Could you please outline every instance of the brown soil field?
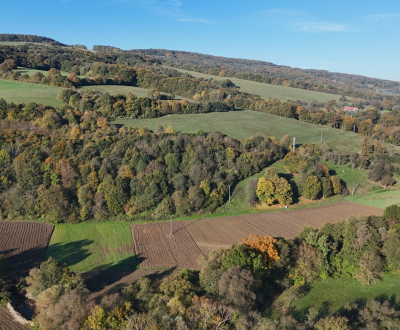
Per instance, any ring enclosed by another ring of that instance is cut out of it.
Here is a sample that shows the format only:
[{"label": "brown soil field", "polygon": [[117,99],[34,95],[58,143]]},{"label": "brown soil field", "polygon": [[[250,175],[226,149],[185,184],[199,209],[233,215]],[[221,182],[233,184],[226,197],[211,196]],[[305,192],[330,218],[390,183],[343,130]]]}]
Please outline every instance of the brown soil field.
[{"label": "brown soil field", "polygon": [[242,221],[266,235],[293,238],[306,226],[311,226],[315,228],[319,228],[325,223],[334,223],[342,221],[351,216],[368,215],[374,215],[381,216],[384,210],[377,208],[363,205],[351,202],[341,202],[339,203],[310,208],[253,215],[239,216]]},{"label": "brown soil field", "polygon": [[173,222],[173,235],[169,236],[169,223],[132,224],[131,227],[135,250],[135,252],[138,262],[141,267],[163,268],[189,268],[193,269],[198,268],[197,259],[203,254],[186,228],[184,222]]},{"label": "brown soil field", "polygon": [[341,202],[333,204],[294,210],[218,218],[202,219],[194,221],[174,222],[173,236],[169,238],[169,223],[131,225],[136,255],[141,267],[165,268],[167,267],[190,268],[194,269],[198,268],[197,259],[202,254],[206,255],[211,251],[219,247],[228,248],[232,245],[239,243],[250,234],[264,235],[293,238],[306,226],[311,226],[318,229],[326,222],[334,223],[342,221],[351,216],[368,215],[382,215],[384,210],[351,202]]},{"label": "brown soil field", "polygon": [[7,310],[0,307],[0,330],[25,330],[29,329],[25,327],[19,323],[15,321],[11,315]]},{"label": "brown soil field", "polygon": [[54,226],[45,224],[25,222],[4,222],[0,222],[0,253],[4,256],[7,261],[8,265],[12,266],[12,272],[13,276],[26,276],[31,268],[38,267],[45,258],[47,249],[54,227]]},{"label": "brown soil field", "polygon": [[203,254],[208,255],[213,250],[220,247],[229,248],[234,244],[241,242],[244,238],[253,233],[258,235],[263,236],[263,233],[255,229],[239,219],[238,217],[224,217],[220,218],[203,219],[191,222],[185,222],[186,229],[187,229],[203,253]]}]

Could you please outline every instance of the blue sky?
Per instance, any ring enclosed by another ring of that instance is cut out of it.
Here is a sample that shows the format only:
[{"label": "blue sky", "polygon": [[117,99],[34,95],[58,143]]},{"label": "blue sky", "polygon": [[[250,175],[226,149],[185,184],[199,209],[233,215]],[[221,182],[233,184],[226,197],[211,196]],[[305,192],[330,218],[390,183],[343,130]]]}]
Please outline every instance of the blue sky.
[{"label": "blue sky", "polygon": [[0,23],[0,33],[17,33],[47,36],[68,44],[84,44],[91,48],[94,44],[111,45],[124,49],[143,48],[159,48],[190,51],[221,56],[262,60],[294,67],[317,69],[357,74],[386,79],[400,81],[400,67],[399,63],[400,45],[399,39],[400,27],[400,2],[392,0],[370,1],[366,0],[308,1],[234,1],[144,0],[21,0],[7,1],[1,0],[2,16]]}]

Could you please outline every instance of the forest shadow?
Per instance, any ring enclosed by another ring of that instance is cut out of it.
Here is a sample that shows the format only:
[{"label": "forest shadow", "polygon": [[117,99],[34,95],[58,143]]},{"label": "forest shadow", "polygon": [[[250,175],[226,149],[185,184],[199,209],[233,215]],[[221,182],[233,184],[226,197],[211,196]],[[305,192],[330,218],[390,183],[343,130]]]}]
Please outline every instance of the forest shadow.
[{"label": "forest shadow", "polygon": [[[140,277],[137,272],[141,270],[137,267],[137,262],[135,259],[136,267],[132,269],[117,269],[123,265],[131,264],[132,260],[134,256],[122,260],[114,267],[112,266],[107,269],[100,269],[103,267],[98,267],[91,271],[81,274],[89,291],[93,293],[98,292],[109,286],[111,286],[107,291],[102,294],[102,296],[108,295],[113,293],[120,292],[127,285],[134,282]],[[176,267],[165,270],[155,270],[150,274],[143,276],[153,280],[163,278],[173,273]],[[123,280],[121,283],[115,283]]]},{"label": "forest shadow", "polygon": [[4,257],[6,264],[6,272],[9,278],[18,280],[19,277],[23,277],[27,276],[32,268],[38,268],[45,259],[47,247],[39,247],[37,248],[33,248],[26,250],[20,252],[12,255],[6,255],[13,253],[16,249],[11,249],[0,252],[4,255]]},{"label": "forest shadow", "polygon": [[64,244],[58,243],[50,245],[48,249],[48,255],[52,257],[59,262],[66,263],[69,267],[79,263],[84,260],[92,254],[88,252],[87,247],[91,245],[94,241],[86,239],[67,243]]}]

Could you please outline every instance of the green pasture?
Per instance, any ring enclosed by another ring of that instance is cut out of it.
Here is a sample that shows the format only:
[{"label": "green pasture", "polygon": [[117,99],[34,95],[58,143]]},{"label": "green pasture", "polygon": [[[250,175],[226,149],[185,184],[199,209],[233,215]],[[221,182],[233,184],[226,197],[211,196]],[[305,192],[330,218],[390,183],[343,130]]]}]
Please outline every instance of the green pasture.
[{"label": "green pasture", "polygon": [[58,262],[66,263],[72,271],[80,271],[84,272],[89,271],[112,270],[134,270],[137,265],[136,258],[133,251],[133,242],[129,223],[121,222],[86,222],[88,223],[70,224],[61,224],[56,226],[49,245],[46,258],[51,257],[55,258]]},{"label": "green pasture", "polygon": [[[27,74],[30,76],[35,73],[37,72],[41,72],[45,77],[48,72],[48,71],[43,70],[33,69],[22,67],[18,67],[18,68],[13,70],[14,72],[17,71],[21,73],[23,76],[23,74]],[[66,77],[71,74],[69,73],[64,71],[60,71],[61,75]],[[79,77],[81,77],[80,75]]]},{"label": "green pasture", "polygon": [[24,45],[28,42],[18,42],[4,41],[0,41],[0,47],[1,45],[6,46],[13,46]]},{"label": "green pasture", "polygon": [[[142,88],[133,86],[115,85],[95,85],[91,86],[86,86],[78,87],[77,90],[81,90],[81,89],[85,90],[90,89],[96,90],[105,93],[109,93],[110,95],[117,94],[122,94],[126,95],[126,94],[130,93],[138,97],[148,97],[148,93],[149,89]],[[180,96],[175,96],[175,100],[185,100],[189,101],[194,102],[194,100]]]},{"label": "green pasture", "polygon": [[284,101],[291,100],[299,100],[309,102],[314,101],[321,102],[325,102],[333,99],[338,101],[341,96],[339,95],[301,89],[289,87],[267,84],[246,80],[236,78],[216,76],[187,70],[169,67],[172,69],[189,74],[197,78],[212,79],[220,81],[229,79],[244,92],[249,92],[260,96],[265,99],[272,98],[276,98]]},{"label": "green pasture", "polygon": [[63,88],[44,85],[34,84],[25,83],[12,81],[0,80],[0,98],[4,99],[8,102],[13,102],[19,104],[32,102],[39,103],[56,107],[63,104],[56,99],[57,93]]},{"label": "green pasture", "polygon": [[126,94],[131,93],[136,96],[139,97],[147,97],[148,89],[141,88],[132,86],[114,85],[98,85],[94,86],[86,86],[78,87],[77,90],[86,90],[90,89],[98,91],[105,93],[109,93],[110,95],[117,94]]},{"label": "green pasture", "polygon": [[400,190],[389,190],[384,188],[378,187],[374,187],[371,191],[365,194],[359,195],[361,194],[356,194],[353,196],[349,195],[345,197],[345,200],[375,207],[382,208],[395,204],[399,205],[400,201]]},{"label": "green pasture", "polygon": [[262,134],[268,136],[275,136],[279,141],[286,133],[296,138],[296,144],[313,143],[320,143],[322,133],[323,142],[328,144],[340,142],[341,151],[346,152],[355,151],[359,149],[362,139],[361,135],[350,132],[344,132],[342,135],[340,130],[325,126],[302,122],[297,120],[264,113],[247,110],[240,110],[242,111],[218,112],[203,114],[171,115],[158,118],[146,119],[116,119],[111,123],[118,125],[137,127],[146,126],[154,130],[159,122],[165,128],[171,124],[177,132],[194,132],[200,130],[207,132],[219,131],[229,136],[241,139],[248,138],[257,134]]},{"label": "green pasture", "polygon": [[353,302],[363,302],[375,300],[383,301],[388,300],[393,302],[400,303],[400,287],[398,284],[400,280],[400,274],[389,274],[383,276],[381,281],[370,285],[365,285],[354,279],[346,278],[331,279],[321,282],[312,285],[308,293],[303,296],[298,300],[292,303],[290,307],[293,311],[296,317],[300,320],[305,320],[309,308],[313,307],[323,315],[331,315],[347,304]]}]

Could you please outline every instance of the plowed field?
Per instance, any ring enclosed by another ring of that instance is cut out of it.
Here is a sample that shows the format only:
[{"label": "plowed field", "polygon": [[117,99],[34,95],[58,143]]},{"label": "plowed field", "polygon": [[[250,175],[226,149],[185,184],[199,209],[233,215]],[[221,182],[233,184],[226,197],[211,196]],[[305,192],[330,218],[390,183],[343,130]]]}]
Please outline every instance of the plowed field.
[{"label": "plowed field", "polygon": [[319,228],[325,223],[334,223],[342,221],[351,216],[366,215],[374,215],[381,216],[383,212],[382,209],[349,202],[340,202],[340,203],[304,209],[252,215],[238,216],[241,220],[250,226],[266,235],[293,238],[306,226],[311,226],[315,228]]},{"label": "plowed field", "polygon": [[7,310],[0,308],[0,330],[25,330],[29,329],[25,327],[19,323],[15,321],[14,320]]},{"label": "plowed field", "polygon": [[13,276],[26,276],[30,269],[34,267],[38,267],[40,264],[45,259],[47,247],[51,237],[54,227],[54,226],[45,224],[25,222],[0,222],[0,254],[4,255],[8,264],[12,266]]},{"label": "plowed field", "polygon": [[173,236],[169,237],[169,223],[160,223],[131,225],[133,240],[138,261],[141,267],[164,268],[168,267],[189,268],[198,268],[197,259],[202,254],[206,255],[211,251],[220,247],[227,248],[234,244],[239,243],[250,234],[277,236],[293,238],[306,226],[311,226],[319,229],[323,224],[328,222],[333,223],[342,221],[351,216],[368,215],[382,215],[384,210],[350,202],[341,202],[334,204],[296,210],[239,216],[204,219],[193,221],[173,222]]},{"label": "plowed field", "polygon": [[230,248],[232,244],[236,244],[240,242],[251,233],[263,236],[263,233],[255,229],[239,219],[238,217],[221,217],[223,218],[205,219],[199,220],[189,223],[185,221],[186,228],[189,232],[201,250],[206,255],[213,250],[219,247]]},{"label": "plowed field", "polygon": [[177,268],[198,268],[196,260],[203,254],[186,228],[184,222],[175,222],[173,225],[173,235],[169,236],[169,223],[145,224],[135,224],[131,225],[132,235],[135,248],[135,252],[138,262],[141,267],[165,268],[179,267]]}]

